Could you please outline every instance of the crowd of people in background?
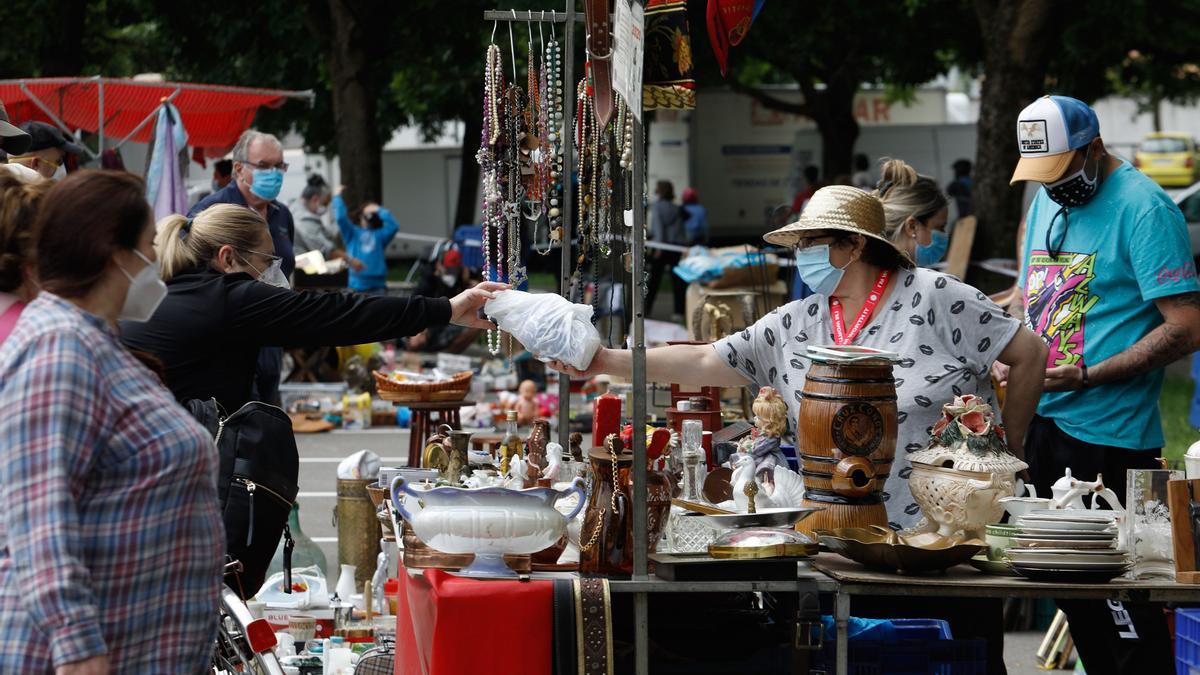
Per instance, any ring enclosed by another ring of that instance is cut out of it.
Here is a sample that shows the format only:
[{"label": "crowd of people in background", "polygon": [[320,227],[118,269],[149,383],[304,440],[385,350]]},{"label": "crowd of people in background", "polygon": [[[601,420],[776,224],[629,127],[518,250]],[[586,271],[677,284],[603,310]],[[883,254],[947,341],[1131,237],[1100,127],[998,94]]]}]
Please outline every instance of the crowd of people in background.
[{"label": "crowd of people in background", "polygon": [[[85,152],[72,137],[41,121],[13,125],[0,107],[0,224],[0,437],[8,439],[0,454],[0,629],[0,670],[7,672],[195,672],[204,668],[209,647],[215,630],[217,593],[222,577],[222,520],[217,508],[213,438],[179,405],[191,399],[215,399],[229,412],[249,401],[277,402],[283,347],[358,343],[408,337],[410,347],[435,350],[461,348],[489,325],[477,312],[501,285],[473,277],[456,248],[439,251],[414,297],[389,297],[385,250],[401,226],[376,200],[349,206],[338,189],[313,176],[291,208],[277,200],[288,167],[278,138],[249,129],[214,170],[212,190],[188,211],[154,222],[142,179],[120,170],[65,170]],[[1025,217],[1016,300],[1006,309],[957,280],[933,270],[947,253],[950,222],[973,214],[971,163],[960,159],[945,190],[899,158],[882,161],[875,179],[866,155],[854,157],[854,173],[824,185],[811,165],[791,205],[794,222],[769,234],[768,240],[796,250],[796,267],[811,294],[715,346],[675,346],[646,356],[651,380],[766,385],[796,364],[774,348],[776,336],[830,334],[829,299],[853,309],[865,306],[874,284],[894,290],[902,307],[921,307],[927,322],[889,311],[859,342],[951,356],[975,391],[990,401],[993,379],[1008,388],[1009,447],[1029,461],[1032,480],[1043,490],[1068,466],[1089,477],[1100,472],[1119,495],[1128,468],[1152,467],[1164,440],[1157,405],[1164,366],[1200,349],[1200,293],[1181,212],[1156,184],[1105,148],[1095,112],[1074,98],[1044,97],[1022,112],[1021,119],[1056,121],[1020,127],[1022,157],[1011,180],[1041,185]],[[670,181],[658,181],[650,208],[651,256],[647,314],[663,279],[689,247],[709,243],[709,217],[695,188],[684,189],[678,204]],[[1137,605],[1126,607],[1145,639],[1116,641],[1109,614],[1085,603],[1062,603],[1078,632],[1075,643],[1087,661],[1163,665],[1162,613]],[[922,400],[946,400],[948,379],[920,376],[934,358],[919,360],[899,390],[906,450],[926,435]],[[296,254],[310,251],[347,262],[349,292],[319,293],[292,290]],[[901,475],[889,479],[888,517],[900,528],[917,516]],[[628,355],[603,349],[587,373],[628,374]],[[686,285],[672,273],[673,315],[682,318]],[[967,311],[976,319],[960,325],[944,318]],[[796,371],[784,387],[800,388],[804,375]]]}]

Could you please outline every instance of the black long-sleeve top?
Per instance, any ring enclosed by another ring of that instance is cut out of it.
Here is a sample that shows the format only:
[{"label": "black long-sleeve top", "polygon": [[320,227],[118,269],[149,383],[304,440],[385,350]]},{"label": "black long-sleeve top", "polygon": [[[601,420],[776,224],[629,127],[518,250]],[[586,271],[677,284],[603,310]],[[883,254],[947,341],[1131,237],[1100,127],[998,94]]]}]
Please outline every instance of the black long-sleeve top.
[{"label": "black long-sleeve top", "polygon": [[267,285],[244,273],[224,274],[209,269],[179,275],[167,283],[169,292],[149,322],[120,322],[121,336],[128,349],[144,351],[158,358],[165,365],[166,383],[179,401],[214,398],[231,414],[250,400],[258,350],[261,346],[302,347],[358,344],[412,335],[430,326],[448,323],[452,315],[448,298],[394,298],[345,293],[298,292]]}]

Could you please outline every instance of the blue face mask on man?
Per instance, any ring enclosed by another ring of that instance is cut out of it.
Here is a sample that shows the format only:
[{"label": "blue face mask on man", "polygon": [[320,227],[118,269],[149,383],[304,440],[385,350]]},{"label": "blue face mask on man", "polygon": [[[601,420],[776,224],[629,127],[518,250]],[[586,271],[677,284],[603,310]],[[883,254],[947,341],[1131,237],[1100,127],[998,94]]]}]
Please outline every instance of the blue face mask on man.
[{"label": "blue face mask on man", "polygon": [[253,178],[249,189],[252,194],[264,200],[274,200],[280,193],[283,181],[283,172],[275,168],[265,169],[253,168],[252,173]]},{"label": "blue face mask on man", "polygon": [[795,255],[795,262],[798,273],[805,284],[816,293],[829,296],[834,292],[844,275],[844,268],[838,268],[831,263],[829,258],[830,250],[830,244],[820,244],[798,249]]},{"label": "blue face mask on man", "polygon": [[942,260],[946,253],[948,248],[949,238],[946,232],[939,230],[933,230],[931,233],[931,243],[928,245],[917,244],[916,251],[916,262],[918,266],[925,267],[931,267]]}]

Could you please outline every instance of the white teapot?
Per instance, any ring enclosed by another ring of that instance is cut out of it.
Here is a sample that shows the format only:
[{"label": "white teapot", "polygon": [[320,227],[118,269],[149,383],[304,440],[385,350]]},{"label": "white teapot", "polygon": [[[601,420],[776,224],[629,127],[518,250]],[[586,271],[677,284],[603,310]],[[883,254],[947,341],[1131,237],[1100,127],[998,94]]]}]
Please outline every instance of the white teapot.
[{"label": "white teapot", "polygon": [[1103,500],[1109,509],[1118,512],[1124,512],[1121,503],[1114,492],[1104,486],[1101,473],[1097,475],[1097,479],[1091,482],[1074,479],[1068,467],[1064,476],[1060,478],[1052,485],[1051,490],[1053,497],[1053,508],[1060,509],[1087,509],[1082,499],[1084,494],[1093,493],[1091,509],[1098,509],[1099,500]]}]

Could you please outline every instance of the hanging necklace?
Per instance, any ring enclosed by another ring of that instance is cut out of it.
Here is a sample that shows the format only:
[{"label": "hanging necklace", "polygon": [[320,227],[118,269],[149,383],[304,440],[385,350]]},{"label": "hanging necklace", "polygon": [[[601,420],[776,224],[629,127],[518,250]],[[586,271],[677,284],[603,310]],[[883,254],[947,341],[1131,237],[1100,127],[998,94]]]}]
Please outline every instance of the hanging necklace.
[{"label": "hanging necklace", "polygon": [[[500,140],[502,124],[501,96],[503,89],[503,70],[500,49],[492,43],[486,52],[484,86],[484,103],[481,146],[476,157],[481,169],[484,194],[482,235],[484,259],[483,264],[483,276],[485,280],[501,280],[503,272],[498,266],[494,251],[495,241],[503,227],[503,200],[500,187],[499,160],[496,145]],[[490,328],[487,332],[488,350],[494,355],[499,353],[500,345],[499,331]]]},{"label": "hanging necklace", "polygon": [[[545,47],[544,68],[545,85],[543,89],[545,104],[543,108],[547,126],[545,136],[547,141],[548,167],[544,197],[547,203],[544,210],[548,215],[549,241],[561,241],[563,220],[561,206],[563,183],[563,121],[562,58],[561,47],[554,33],[554,24],[551,24],[552,37]],[[549,247],[544,251],[538,251],[544,255],[550,253]]]}]

